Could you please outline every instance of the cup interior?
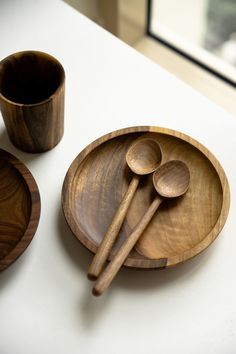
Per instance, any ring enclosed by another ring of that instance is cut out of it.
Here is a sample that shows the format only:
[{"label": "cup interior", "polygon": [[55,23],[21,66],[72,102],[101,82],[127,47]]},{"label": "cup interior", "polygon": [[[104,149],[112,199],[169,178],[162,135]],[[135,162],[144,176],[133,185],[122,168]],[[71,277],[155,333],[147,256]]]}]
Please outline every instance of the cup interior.
[{"label": "cup interior", "polygon": [[47,99],[55,93],[55,92],[64,81],[64,70],[61,64],[53,57],[45,53],[39,52],[29,51],[27,52],[22,52],[14,54],[8,57],[1,62],[0,88],[0,92],[2,96],[15,103],[24,104],[34,104],[39,103]]}]

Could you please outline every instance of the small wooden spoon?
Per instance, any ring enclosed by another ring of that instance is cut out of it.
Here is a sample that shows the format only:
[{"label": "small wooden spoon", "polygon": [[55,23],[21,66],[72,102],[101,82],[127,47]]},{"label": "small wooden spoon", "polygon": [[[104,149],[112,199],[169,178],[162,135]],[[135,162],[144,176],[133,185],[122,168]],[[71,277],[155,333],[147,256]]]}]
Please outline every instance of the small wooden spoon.
[{"label": "small wooden spoon", "polygon": [[95,280],[99,275],[115,241],[119,232],[123,222],[140,180],[140,176],[153,173],[161,163],[162,155],[161,149],[157,141],[151,138],[138,138],[130,147],[126,155],[126,161],[131,170],[135,173],[126,192],[116,213],[101,243],[98,248],[97,252],[93,259],[88,271],[87,275],[90,280]]},{"label": "small wooden spoon", "polygon": [[178,160],[174,160],[166,163],[158,168],[153,175],[153,183],[158,194],[141,220],[136,226],[134,230],[124,243],[98,279],[93,289],[93,294],[97,296],[102,294],[110,284],[139,238],[147,226],[160,205],[165,199],[174,198],[181,196],[187,191],[190,181],[190,173],[188,168],[184,162]]}]

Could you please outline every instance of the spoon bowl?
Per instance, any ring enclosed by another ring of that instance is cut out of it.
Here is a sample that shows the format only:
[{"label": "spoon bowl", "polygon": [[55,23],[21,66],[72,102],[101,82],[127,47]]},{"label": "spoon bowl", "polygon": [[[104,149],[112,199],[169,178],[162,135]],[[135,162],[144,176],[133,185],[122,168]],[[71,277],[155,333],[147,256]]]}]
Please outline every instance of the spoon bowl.
[{"label": "spoon bowl", "polygon": [[190,180],[190,173],[188,168],[186,164],[179,160],[170,161],[159,167],[153,175],[153,183],[156,190],[161,197],[166,198],[173,198],[178,197],[184,194],[187,190],[189,186]]},{"label": "spoon bowl", "polygon": [[160,163],[162,158],[162,154],[161,149],[157,141],[151,138],[143,138],[135,141],[131,146],[128,151],[126,155],[126,161],[129,167],[135,174],[142,175],[150,174],[156,170]]}]

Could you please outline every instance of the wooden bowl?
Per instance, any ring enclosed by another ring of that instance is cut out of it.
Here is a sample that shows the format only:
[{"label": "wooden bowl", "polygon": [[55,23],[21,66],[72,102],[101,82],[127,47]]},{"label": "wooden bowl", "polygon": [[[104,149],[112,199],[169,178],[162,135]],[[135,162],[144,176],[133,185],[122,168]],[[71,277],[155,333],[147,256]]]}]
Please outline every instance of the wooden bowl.
[{"label": "wooden bowl", "polygon": [[[163,163],[173,159],[178,159],[184,161],[190,169],[191,180],[189,189],[185,196],[163,203],[158,211],[125,262],[125,266],[137,268],[160,268],[174,266],[195,256],[208,247],[215,239],[225,224],[228,213],[230,201],[230,195],[229,186],[224,171],[214,156],[203,146],[195,140],[179,132],[163,128],[143,126],[122,129],[103,136],[86,147],[73,161],[65,177],[62,192],[62,204],[65,217],[72,231],[81,243],[91,251],[95,253],[131,179],[132,173],[125,162],[125,155],[131,143],[136,139],[144,135],[156,139],[160,144],[163,154]],[[154,189],[152,183],[152,175],[143,178],[134,198],[116,243],[110,255],[110,259],[141,218],[149,206],[153,197]]]},{"label": "wooden bowl", "polygon": [[0,271],[6,268],[22,254],[34,236],[39,221],[40,213],[40,197],[37,185],[33,177],[27,168],[15,157],[9,153],[1,149],[0,150]]}]

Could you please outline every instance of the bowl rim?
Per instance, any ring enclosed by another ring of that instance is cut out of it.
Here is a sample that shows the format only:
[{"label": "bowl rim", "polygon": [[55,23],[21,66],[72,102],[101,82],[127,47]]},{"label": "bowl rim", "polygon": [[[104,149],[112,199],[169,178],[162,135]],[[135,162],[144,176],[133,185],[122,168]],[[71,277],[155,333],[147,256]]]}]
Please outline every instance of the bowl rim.
[{"label": "bowl rim", "polygon": [[62,188],[61,198],[62,208],[67,223],[72,232],[81,243],[94,254],[96,252],[97,246],[84,235],[83,231],[79,228],[73,216],[71,209],[69,194],[67,191],[68,187],[73,183],[74,173],[83,160],[96,148],[102,143],[104,143],[113,138],[131,133],[159,133],[175,137],[188,143],[193,146],[202,153],[209,160],[216,171],[221,184],[223,197],[222,200],[222,205],[220,214],[214,226],[204,239],[192,248],[184,251],[183,253],[166,258],[152,259],[140,259],[128,257],[125,262],[124,266],[141,269],[165,268],[169,268],[182,263],[198,255],[211,245],[223,228],[227,219],[230,205],[230,190],[228,180],[224,171],[218,160],[216,158],[208,149],[196,140],[182,132],[167,128],[156,126],[134,126],[113,131],[98,138],[85,147],[75,158],[72,162],[65,176]]},{"label": "bowl rim", "polygon": [[30,197],[31,207],[28,224],[21,238],[14,247],[5,257],[0,260],[0,271],[4,270],[14,262],[26,249],[32,240],[34,236],[37,229],[40,217],[41,207],[41,202],[39,190],[35,180],[33,176],[26,166],[16,157],[4,149],[0,149],[0,159],[4,160],[14,168],[16,169],[20,176],[24,180],[26,188],[28,189]]}]

